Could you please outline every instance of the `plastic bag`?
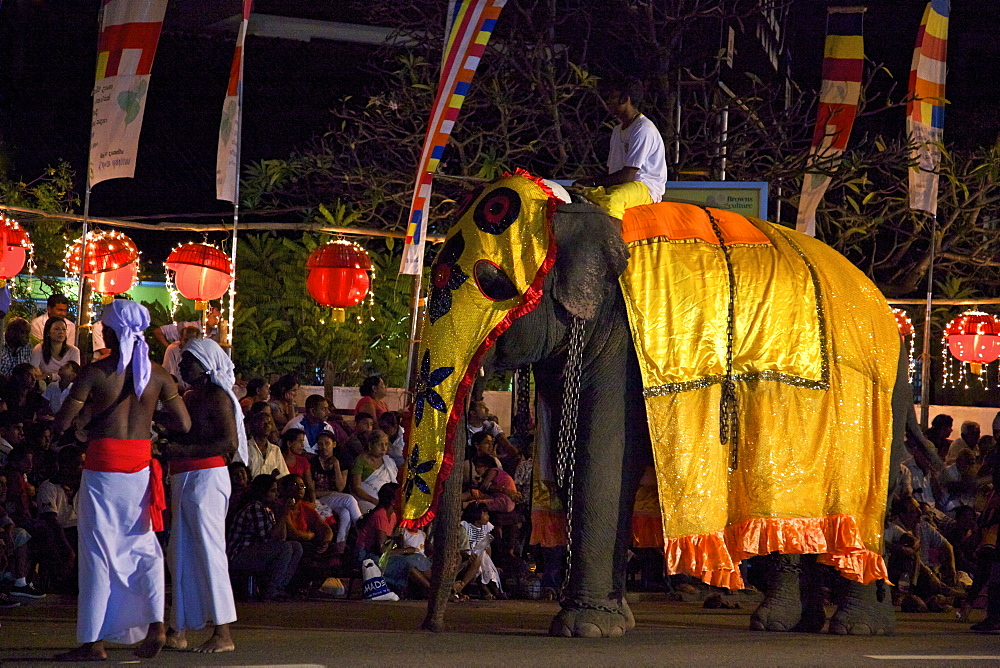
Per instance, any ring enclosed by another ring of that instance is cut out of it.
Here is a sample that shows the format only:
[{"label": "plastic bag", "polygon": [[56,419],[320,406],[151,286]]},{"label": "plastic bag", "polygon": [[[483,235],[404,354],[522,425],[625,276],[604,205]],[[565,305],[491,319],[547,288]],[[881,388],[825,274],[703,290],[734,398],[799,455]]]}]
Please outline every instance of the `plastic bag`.
[{"label": "plastic bag", "polygon": [[399,601],[399,596],[390,590],[383,576],[381,571],[372,559],[365,559],[362,564],[363,586],[363,598],[367,600],[378,601]]}]

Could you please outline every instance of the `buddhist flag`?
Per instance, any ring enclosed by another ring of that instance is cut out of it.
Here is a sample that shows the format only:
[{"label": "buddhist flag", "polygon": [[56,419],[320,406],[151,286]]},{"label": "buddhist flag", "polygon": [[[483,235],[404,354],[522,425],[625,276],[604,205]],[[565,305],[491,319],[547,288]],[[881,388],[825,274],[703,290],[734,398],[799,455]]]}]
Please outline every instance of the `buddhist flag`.
[{"label": "buddhist flag", "polygon": [[796,230],[815,237],[816,220],[815,215],[832,178],[828,174],[846,148],[857,112],[864,64],[863,15],[865,7],[829,7],[828,13],[822,81],[817,116],[808,163],[810,168],[805,175],[799,203]]},{"label": "buddhist flag", "polygon": [[947,44],[950,4],[948,0],[933,0],[927,4],[918,33],[909,80],[909,101],[907,115],[907,132],[910,140],[915,145],[910,156],[914,163],[909,172],[910,208],[926,211],[936,216],[938,193],[938,166],[940,162],[940,143],[943,138]]},{"label": "buddhist flag", "polygon": [[432,181],[461,108],[498,17],[507,0],[463,0],[455,3],[453,13],[449,11],[452,22],[444,54],[440,79],[417,171],[400,273],[413,275],[420,274],[422,267]]},{"label": "buddhist flag", "polygon": [[217,199],[236,203],[239,177],[240,147],[242,123],[242,87],[244,46],[252,4],[252,0],[243,0],[243,11],[230,73],[219,133],[216,173]]},{"label": "buddhist flag", "polygon": [[140,133],[152,66],[168,0],[102,0],[101,26],[93,101],[93,111],[89,168],[90,187],[106,179],[133,177]]}]

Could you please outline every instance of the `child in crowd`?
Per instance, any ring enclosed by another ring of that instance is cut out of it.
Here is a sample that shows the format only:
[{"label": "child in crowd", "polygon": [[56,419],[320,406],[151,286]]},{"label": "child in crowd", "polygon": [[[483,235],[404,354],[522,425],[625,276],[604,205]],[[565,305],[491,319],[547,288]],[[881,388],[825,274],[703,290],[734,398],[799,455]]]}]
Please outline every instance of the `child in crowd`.
[{"label": "child in crowd", "polygon": [[464,539],[460,548],[463,558],[467,558],[468,562],[463,577],[455,583],[453,590],[456,597],[461,597],[464,588],[477,579],[484,599],[507,598],[502,589],[499,572],[492,560],[490,546],[494,526],[489,522],[489,511],[484,503],[472,503],[463,510],[461,525]]}]

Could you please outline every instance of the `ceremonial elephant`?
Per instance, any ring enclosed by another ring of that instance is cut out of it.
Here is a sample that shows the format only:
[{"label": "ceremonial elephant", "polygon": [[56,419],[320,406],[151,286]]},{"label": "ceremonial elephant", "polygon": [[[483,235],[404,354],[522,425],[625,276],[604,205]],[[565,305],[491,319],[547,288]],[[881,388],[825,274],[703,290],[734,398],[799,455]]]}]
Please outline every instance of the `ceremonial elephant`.
[{"label": "ceremonial elephant", "polygon": [[[569,531],[570,572],[550,633],[568,636],[615,636],[635,625],[624,596],[626,553],[631,541],[630,519],[638,481],[647,462],[655,463],[668,569],[719,586],[743,588],[739,562],[759,554],[812,554],[845,577],[847,591],[829,629],[838,633],[880,633],[892,631],[892,608],[881,582],[887,577],[880,539],[890,481],[890,451],[899,447],[912,400],[894,318],[880,293],[861,272],[825,244],[789,229],[724,211],[664,202],[628,210],[622,222],[589,203],[556,196],[549,183],[520,171],[483,188],[463,210],[435,262],[421,345],[405,477],[403,526],[420,527],[437,517],[435,587],[424,626],[439,630],[454,574],[460,483],[447,477],[464,456],[464,411],[481,368],[489,372],[531,365],[537,386],[533,530],[537,534]],[[820,630],[824,621],[804,589],[800,603],[798,556],[777,557],[766,598],[752,619],[753,628]],[[560,456],[567,462],[561,486],[554,471]]]}]

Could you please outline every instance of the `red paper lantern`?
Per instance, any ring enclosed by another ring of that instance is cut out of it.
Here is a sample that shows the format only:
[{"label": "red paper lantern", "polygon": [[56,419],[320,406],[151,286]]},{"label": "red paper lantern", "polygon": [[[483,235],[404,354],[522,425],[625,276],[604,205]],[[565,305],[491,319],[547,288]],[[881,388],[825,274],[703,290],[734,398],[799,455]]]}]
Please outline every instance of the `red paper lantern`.
[{"label": "red paper lantern", "polygon": [[77,239],[67,250],[65,261],[65,268],[68,274],[79,275],[82,267],[82,274],[91,280],[94,291],[100,294],[110,295],[124,293],[133,287],[137,278],[139,253],[133,241],[121,232],[113,231],[96,231],[87,233],[86,257],[81,263],[81,255],[83,251],[83,238]]},{"label": "red paper lantern", "polygon": [[944,330],[950,352],[956,359],[973,364],[987,364],[1000,357],[1000,320],[989,314],[976,311],[967,311],[950,321]]},{"label": "red paper lantern", "polygon": [[164,264],[166,268],[175,272],[174,279],[177,289],[184,297],[202,303],[221,298],[225,294],[233,280],[231,260],[223,251],[212,245],[201,243],[188,243],[174,249],[168,257]]},{"label": "red paper lantern", "polygon": [[4,216],[0,216],[0,280],[6,280],[15,277],[24,267],[33,247],[28,234],[17,222]]},{"label": "red paper lantern", "polygon": [[337,309],[344,309],[358,304],[367,296],[370,286],[371,263],[367,252],[357,244],[344,240],[336,240],[314,250],[307,260],[306,267],[309,271],[307,285],[309,292],[314,299],[322,305]]}]

